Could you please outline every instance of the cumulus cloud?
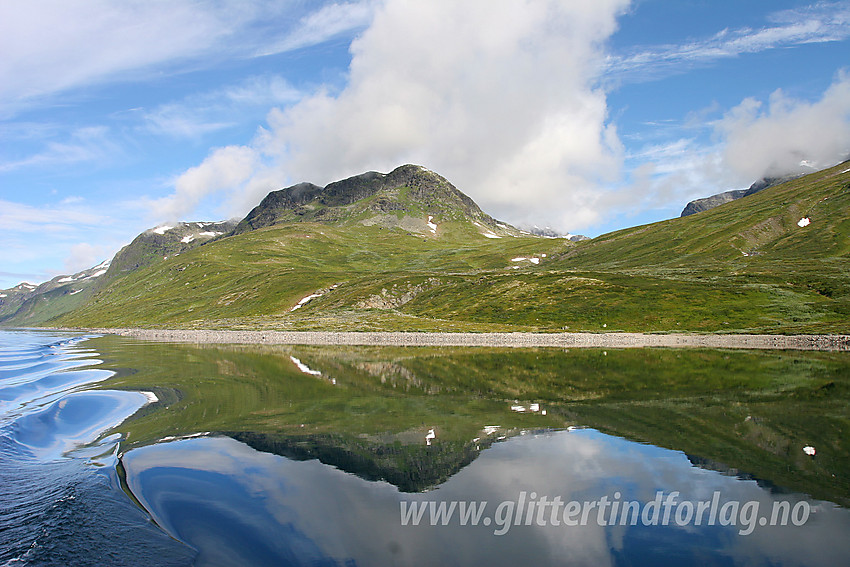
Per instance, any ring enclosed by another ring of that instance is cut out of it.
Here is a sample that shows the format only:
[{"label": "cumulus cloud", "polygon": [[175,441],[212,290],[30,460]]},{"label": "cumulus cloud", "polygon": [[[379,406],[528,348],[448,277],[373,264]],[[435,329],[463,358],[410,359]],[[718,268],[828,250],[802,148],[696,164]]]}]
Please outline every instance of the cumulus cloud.
[{"label": "cumulus cloud", "polygon": [[180,220],[186,214],[194,210],[201,200],[224,190],[232,191],[239,190],[258,168],[258,155],[253,149],[241,146],[228,146],[214,150],[200,165],[187,170],[175,180],[175,191],[172,195],[152,202],[153,211],[161,219],[172,221]]},{"label": "cumulus cloud", "polygon": [[601,200],[599,205],[610,204],[610,210],[631,206],[645,209],[652,206],[679,210],[690,200],[731,189],[744,188],[763,177],[809,172],[834,165],[850,156],[850,74],[842,71],[819,99],[813,101],[797,100],[777,89],[766,102],[749,97],[714,120],[707,118],[707,123],[714,136],[714,143],[707,145],[691,138],[683,138],[667,144],[647,147],[643,151],[627,157],[640,165],[631,173],[632,183],[626,188],[609,195],[617,197],[618,203]]},{"label": "cumulus cloud", "polygon": [[[720,58],[798,44],[842,40],[850,35],[848,10],[836,4],[817,4],[803,11],[773,13],[770,26],[757,30],[726,30],[703,42],[658,48],[614,61],[605,52],[606,41],[616,31],[616,18],[629,7],[629,0],[581,2],[506,0],[496,7],[490,2],[388,0],[370,7],[371,25],[352,43],[348,82],[340,91],[322,89],[269,112],[267,122],[249,146],[231,147],[228,160],[216,150],[202,165],[186,172],[172,196],[159,202],[169,214],[186,213],[206,195],[221,193],[232,216],[244,214],[269,191],[300,180],[322,184],[368,170],[388,171],[403,163],[420,163],[444,175],[490,213],[515,224],[544,223],[564,230],[581,231],[631,212],[679,208],[691,198],[749,184],[763,175],[790,172],[802,162],[817,166],[829,165],[848,154],[847,79],[843,74],[818,102],[797,101],[778,91],[766,103],[748,99],[711,122],[721,109],[715,107],[699,121],[713,130],[715,141],[683,137],[627,156],[609,117],[604,87],[619,64],[621,72]],[[629,160],[630,179],[622,180],[624,160]],[[213,168],[217,175],[199,174]]]},{"label": "cumulus cloud", "polygon": [[621,0],[608,0],[591,4],[515,0],[494,6],[488,1],[468,2],[438,1],[425,3],[403,0],[389,2],[377,12],[372,26],[353,44],[349,86],[337,96],[320,93],[272,116],[268,151],[278,157],[292,176],[324,182],[369,169],[388,170],[403,162],[421,163],[445,175],[487,209],[501,215],[511,212],[513,220],[557,209],[571,211],[572,219],[547,219],[562,225],[585,221],[594,214],[584,204],[597,188],[596,181],[618,169],[619,142],[613,129],[607,125],[605,94],[592,86],[603,43],[615,30],[617,14],[628,4]]},{"label": "cumulus cloud", "polygon": [[[269,188],[269,183],[307,180],[321,184],[367,170],[387,171],[405,162],[420,163],[443,174],[490,212],[514,222],[537,220],[566,228],[593,223],[598,217],[593,206],[600,184],[618,176],[622,150],[614,128],[608,122],[605,93],[594,85],[603,54],[603,44],[616,29],[616,17],[628,6],[628,0],[605,0],[592,3],[555,1],[507,0],[496,5],[486,0],[459,2],[448,0],[429,1],[389,0],[377,8],[371,26],[352,43],[348,85],[337,94],[321,90],[286,108],[271,111],[268,126],[242,154],[254,153],[257,169],[246,183],[242,166],[251,160],[240,160],[233,191],[240,195],[234,203],[256,203]],[[174,198],[194,192],[178,187]]]},{"label": "cumulus cloud", "polygon": [[717,130],[725,141],[723,152],[723,163],[741,178],[753,180],[765,175],[772,176],[809,171],[838,163],[850,155],[850,73],[841,74],[817,102],[796,101],[777,89],[765,104],[749,97],[725,115],[717,124]]}]

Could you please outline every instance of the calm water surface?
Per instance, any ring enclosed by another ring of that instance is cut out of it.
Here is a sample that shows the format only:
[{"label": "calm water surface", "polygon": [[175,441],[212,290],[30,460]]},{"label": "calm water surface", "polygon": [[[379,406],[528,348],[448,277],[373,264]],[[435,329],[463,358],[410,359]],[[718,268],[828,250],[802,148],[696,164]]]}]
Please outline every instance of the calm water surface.
[{"label": "calm water surface", "polygon": [[[645,350],[626,351],[289,347],[204,347],[147,343],[113,337],[5,331],[0,340],[0,565],[690,565],[838,565],[850,562],[850,451],[848,445],[850,358],[847,353],[811,353]],[[786,511],[784,525],[769,525],[772,510]],[[801,451],[810,444],[818,450],[814,458]]]}]

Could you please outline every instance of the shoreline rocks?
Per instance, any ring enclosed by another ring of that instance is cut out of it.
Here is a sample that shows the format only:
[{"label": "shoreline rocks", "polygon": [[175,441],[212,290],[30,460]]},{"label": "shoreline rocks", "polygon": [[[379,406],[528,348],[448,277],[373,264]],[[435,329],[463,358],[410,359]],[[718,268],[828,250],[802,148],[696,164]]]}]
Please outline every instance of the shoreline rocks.
[{"label": "shoreline rocks", "polygon": [[357,346],[434,346],[457,347],[469,346],[522,348],[543,347],[568,348],[633,348],[656,347],[679,348],[709,348],[850,351],[850,335],[744,335],[740,334],[718,335],[619,333],[522,333],[386,332],[279,331],[201,330],[177,330],[96,328],[92,329],[67,329],[166,342],[224,344],[336,345]]}]

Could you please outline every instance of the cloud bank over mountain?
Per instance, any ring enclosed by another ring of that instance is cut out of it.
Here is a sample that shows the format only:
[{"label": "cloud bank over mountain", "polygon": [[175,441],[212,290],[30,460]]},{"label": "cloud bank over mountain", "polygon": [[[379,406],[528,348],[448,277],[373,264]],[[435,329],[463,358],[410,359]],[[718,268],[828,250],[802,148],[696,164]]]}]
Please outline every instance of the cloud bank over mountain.
[{"label": "cloud bank over mountain", "polygon": [[[536,219],[569,226],[586,225],[599,220],[593,204],[600,188],[616,179],[621,165],[621,143],[608,119],[605,93],[595,85],[604,59],[604,42],[616,29],[616,18],[628,5],[628,0],[606,0],[590,4],[517,0],[501,3],[498,11],[487,1],[470,2],[436,1],[426,3],[402,0],[386,2],[377,10],[370,27],[351,44],[352,58],[347,85],[339,92],[318,91],[285,108],[272,110],[267,129],[263,129],[250,146],[264,164],[231,195],[233,209],[241,211],[284,182],[308,180],[319,184],[371,169],[389,170],[401,163],[421,163],[443,174],[492,213],[515,221]],[[177,180],[175,196],[168,198],[175,215],[195,190],[186,183],[194,168]],[[227,167],[230,156],[217,149],[199,168],[216,170]],[[208,186],[210,193],[221,189],[215,184]]]},{"label": "cloud bank over mountain", "polygon": [[[369,170],[389,171],[400,163],[420,163],[440,172],[477,201],[488,212],[515,223],[546,223],[564,230],[583,230],[636,206],[686,200],[713,178],[715,184],[747,185],[761,176],[795,172],[803,164],[831,165],[850,151],[848,116],[850,97],[847,74],[841,74],[818,102],[797,101],[777,90],[766,103],[749,97],[711,123],[714,142],[711,146],[683,139],[667,151],[648,152],[646,162],[628,173],[624,168],[624,149],[607,106],[605,81],[641,63],[638,56],[611,58],[605,45],[617,28],[617,18],[630,8],[628,0],[607,0],[590,4],[512,0],[494,11],[487,1],[471,2],[390,0],[377,6],[371,23],[350,46],[352,58],[345,86],[334,91],[322,87],[287,106],[274,108],[250,145],[214,149],[202,164],[187,171],[175,181],[175,194],[156,202],[156,211],[177,220],[207,196],[217,195],[230,215],[243,214],[268,192],[289,183],[308,181],[320,184]],[[845,26],[815,26],[797,22],[789,32],[779,23],[775,28],[727,31],[748,52],[785,46],[789,37],[795,41],[828,41]],[[666,47],[665,65],[690,64],[693,50]],[[728,50],[702,49],[701,59],[732,56]]]},{"label": "cloud bank over mountain", "polygon": [[779,176],[790,173],[811,171],[812,167],[821,168],[834,164],[850,156],[850,74],[842,71],[820,100],[811,103],[793,99],[778,89],[772,94],[766,104],[750,97],[726,114],[716,127],[726,141],[722,157],[725,165],[745,182],[763,176]]},{"label": "cloud bank over mountain", "polygon": [[[389,171],[401,163],[420,163],[447,177],[488,212],[514,224],[528,223],[591,235],[677,216],[685,202],[729,189],[746,187],[763,175],[833,163],[850,154],[846,49],[850,36],[850,9],[847,2],[792,0],[776,6],[764,4],[554,0],[455,1],[369,0],[325,0],[313,2],[268,2],[261,0],[87,1],[33,0],[0,6],[0,139],[0,185],[9,208],[22,213],[0,238],[4,270],[34,280],[88,257],[82,244],[116,249],[146,226],[186,219],[218,219],[243,215],[268,192],[303,180],[321,184],[368,170]],[[72,219],[82,209],[98,214],[99,222],[64,224],[62,232],[38,230],[44,210]]]}]

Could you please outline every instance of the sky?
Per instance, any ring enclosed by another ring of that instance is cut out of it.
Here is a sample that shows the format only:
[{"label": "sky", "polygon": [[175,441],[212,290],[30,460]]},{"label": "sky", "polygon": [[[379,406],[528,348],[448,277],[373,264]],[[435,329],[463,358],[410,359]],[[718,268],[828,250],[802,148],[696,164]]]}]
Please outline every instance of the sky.
[{"label": "sky", "polygon": [[320,185],[370,170],[387,172],[404,163],[420,164],[444,176],[491,215],[517,226],[549,226],[564,232],[596,236],[612,230],[676,217],[689,200],[747,186],[764,176],[810,171],[839,163],[850,155],[850,2],[777,0],[335,0],[123,0],[0,2],[0,290],[25,281],[36,283],[98,265],[144,230],[168,222],[241,218],[269,192],[306,180]]}]

